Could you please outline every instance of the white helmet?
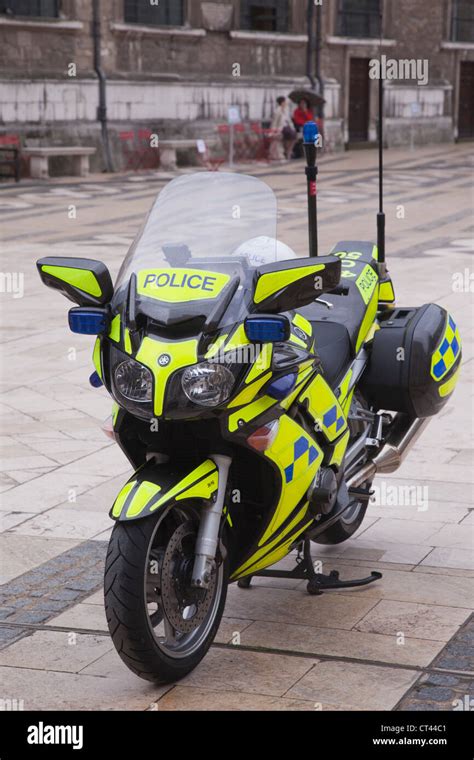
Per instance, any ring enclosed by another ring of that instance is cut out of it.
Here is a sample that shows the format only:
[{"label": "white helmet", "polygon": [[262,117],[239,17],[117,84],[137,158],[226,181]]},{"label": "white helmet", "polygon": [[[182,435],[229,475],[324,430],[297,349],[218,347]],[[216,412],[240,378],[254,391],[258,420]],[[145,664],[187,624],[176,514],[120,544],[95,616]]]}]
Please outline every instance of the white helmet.
[{"label": "white helmet", "polygon": [[232,255],[246,257],[247,261],[250,266],[258,266],[284,260],[297,258],[296,254],[289,246],[273,237],[265,236],[259,236],[250,239],[241,244],[233,251]]}]

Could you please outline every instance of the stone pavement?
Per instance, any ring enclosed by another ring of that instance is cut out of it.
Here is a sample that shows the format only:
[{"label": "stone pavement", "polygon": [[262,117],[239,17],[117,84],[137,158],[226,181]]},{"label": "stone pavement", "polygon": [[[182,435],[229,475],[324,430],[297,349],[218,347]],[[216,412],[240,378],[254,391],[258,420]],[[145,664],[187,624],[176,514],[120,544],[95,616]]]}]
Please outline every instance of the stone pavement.
[{"label": "stone pavement", "polygon": [[[1,337],[3,344],[0,409],[1,454],[0,565],[0,706],[20,705],[27,709],[267,709],[271,710],[468,709],[474,707],[473,610],[472,420],[473,314],[472,304],[473,244],[472,156],[470,146],[437,146],[412,151],[387,151],[386,198],[388,259],[400,305],[414,306],[433,300],[453,311],[463,339],[463,372],[454,397],[429,427],[399,472],[375,479],[376,498],[355,538],[337,547],[313,547],[325,573],[334,567],[350,578],[381,569],[384,579],[369,587],[309,597],[302,582],[259,578],[249,591],[230,586],[224,619],[215,644],[200,666],[179,684],[160,688],[139,680],[122,665],[108,637],[102,603],[102,566],[111,525],[107,511],[130,470],[126,458],[99,430],[112,405],[105,391],[90,388],[92,338],[68,333],[66,300],[41,285],[34,263],[41,255],[78,255],[105,260],[114,276],[151,200],[169,178],[160,174],[52,180],[43,184],[1,185],[2,247]],[[319,204],[321,250],[327,251],[340,239],[374,239],[377,192],[374,151],[361,151],[333,157],[321,163]],[[306,250],[305,187],[301,163],[268,167],[245,167],[268,182],[279,195],[280,237],[304,255]]]}]

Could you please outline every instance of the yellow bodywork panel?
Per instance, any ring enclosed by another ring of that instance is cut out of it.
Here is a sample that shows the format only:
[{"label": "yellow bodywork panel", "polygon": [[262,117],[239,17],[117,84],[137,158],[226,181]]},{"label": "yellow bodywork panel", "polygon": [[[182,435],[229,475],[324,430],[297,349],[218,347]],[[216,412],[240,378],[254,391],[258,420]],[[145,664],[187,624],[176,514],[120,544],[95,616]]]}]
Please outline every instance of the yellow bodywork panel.
[{"label": "yellow bodywork panel", "polygon": [[[288,549],[288,545],[292,543],[294,539],[310,522],[306,523],[296,534],[291,533],[304,517],[307,511],[308,505],[308,501],[306,503],[289,524],[275,538],[271,540],[264,546],[259,547],[256,552],[235,571],[232,576],[232,580],[246,573],[251,567],[253,572],[273,564],[286,555]],[[291,536],[282,545],[277,546],[287,535]]]},{"label": "yellow bodywork panel", "polygon": [[272,372],[267,372],[251,384],[246,387],[228,404],[228,408],[231,408],[244,405],[249,403],[254,399],[258,392],[272,376]]},{"label": "yellow bodywork panel", "polygon": [[124,335],[124,343],[125,351],[130,354],[132,353],[132,345],[131,343],[130,332],[128,328],[125,328]]},{"label": "yellow bodywork panel", "polygon": [[360,293],[365,304],[367,305],[372,297],[376,288],[378,281],[378,276],[371,265],[367,264],[357,278],[356,285]]},{"label": "yellow bodywork panel", "polygon": [[136,481],[132,481],[127,483],[122,489],[116,499],[113,506],[112,511],[112,516],[119,517],[121,513],[126,500],[128,496],[136,484]]},{"label": "yellow bodywork panel", "polygon": [[301,267],[273,272],[265,273],[258,278],[254,295],[254,303],[260,303],[271,296],[280,291],[285,287],[307,276],[315,274],[325,269],[325,264],[314,265]]},{"label": "yellow bodywork panel", "polygon": [[378,290],[376,287],[368,304],[366,312],[359,331],[356,346],[356,352],[358,352],[375,320],[378,307]]},{"label": "yellow bodywork panel", "polygon": [[288,416],[284,415],[280,417],[278,433],[273,443],[265,452],[265,456],[277,466],[280,472],[282,480],[282,487],[279,501],[268,527],[259,542],[259,546],[266,542],[288,517],[306,493],[322,460],[322,452],[313,439],[295,422]]},{"label": "yellow bodywork panel", "polygon": [[217,297],[230,278],[230,275],[197,269],[177,268],[165,268],[141,270],[137,276],[137,294],[168,303],[180,303],[199,300],[209,299]]},{"label": "yellow bodywork panel", "polygon": [[[171,374],[180,369],[197,363],[197,339],[178,342],[165,342],[145,337],[136,356],[137,361],[148,367],[154,375],[154,413],[158,416],[162,415],[167,382]],[[162,366],[157,362],[162,354],[166,354],[169,358],[169,364]]]},{"label": "yellow bodywork panel", "polygon": [[101,358],[101,342],[99,337],[97,337],[94,344],[93,355],[93,363],[96,371],[101,380],[103,379],[102,375]]},{"label": "yellow bodywork panel", "polygon": [[245,383],[250,384],[264,372],[270,369],[273,349],[272,344],[264,344],[254,362],[246,378]]},{"label": "yellow bodywork panel", "polygon": [[142,481],[136,491],[126,513],[126,517],[130,518],[138,516],[143,511],[150,500],[156,496],[161,491],[161,487],[154,483],[146,481]]},{"label": "yellow bodywork panel", "polygon": [[208,359],[213,358],[219,351],[221,349],[227,338],[227,334],[219,336],[209,348],[206,354],[205,353],[205,358]]},{"label": "yellow bodywork panel", "polygon": [[242,346],[249,345],[250,342],[246,336],[244,324],[240,324],[232,334],[230,338],[226,344],[225,343],[224,350],[227,351],[234,350]]},{"label": "yellow bodywork panel", "polygon": [[338,438],[347,427],[347,422],[345,416],[337,398],[332,390],[322,375],[317,375],[299,397],[301,403],[307,402],[308,411],[317,425],[319,430],[324,433],[328,441],[332,442]]},{"label": "yellow bodywork panel", "polygon": [[379,282],[379,301],[386,303],[393,303],[395,300],[395,295],[393,285],[391,280]]},{"label": "yellow bodywork panel", "polygon": [[299,395],[301,391],[302,386],[310,377],[314,370],[313,363],[311,360],[310,365],[312,366],[307,366],[307,363],[301,365],[298,375],[297,380],[294,391],[285,399],[280,402],[280,404],[284,409],[288,410],[295,400]]},{"label": "yellow bodywork panel", "polygon": [[238,429],[239,425],[239,420],[243,420],[244,424],[250,421],[257,417],[273,405],[277,404],[276,400],[268,396],[264,396],[251,403],[247,406],[230,415],[228,425],[230,433]]},{"label": "yellow bodywork panel", "polygon": [[109,336],[111,340],[118,343],[121,339],[121,319],[120,315],[116,315],[112,320],[110,324],[109,332]]},{"label": "yellow bodywork panel", "polygon": [[[181,499],[188,498],[197,498],[197,493],[204,493],[210,495],[203,498],[210,498],[213,492],[217,490],[218,484],[218,472],[215,463],[211,460],[207,460],[192,471],[192,472],[167,492],[150,508],[150,512],[154,511],[171,498]],[[205,481],[197,483],[203,479]]]},{"label": "yellow bodywork panel", "polygon": [[293,324],[295,325],[305,332],[308,336],[312,336],[312,326],[310,322],[304,317],[300,313],[296,313],[293,319]]},{"label": "yellow bodywork panel", "polygon": [[160,485],[145,479],[141,481],[137,480],[137,475],[124,486],[117,497],[112,509],[112,517],[124,519],[134,519],[151,513],[173,499],[177,501],[190,498],[210,499],[217,490],[218,486],[218,471],[214,462],[208,459],[198,466],[194,470],[157,498],[163,489]]},{"label": "yellow bodywork panel", "polygon": [[460,366],[450,379],[441,385],[440,385],[438,390],[440,397],[444,398],[452,393],[458,381],[461,368]]},{"label": "yellow bodywork panel", "polygon": [[52,265],[43,265],[41,268],[42,271],[53,276],[62,281],[82,291],[95,297],[100,297],[102,293],[99,283],[95,275],[91,270]]},{"label": "yellow bodywork panel", "polygon": [[350,432],[348,429],[343,435],[339,441],[335,445],[334,450],[329,464],[332,465],[340,466],[342,462],[347,446],[350,436]]}]

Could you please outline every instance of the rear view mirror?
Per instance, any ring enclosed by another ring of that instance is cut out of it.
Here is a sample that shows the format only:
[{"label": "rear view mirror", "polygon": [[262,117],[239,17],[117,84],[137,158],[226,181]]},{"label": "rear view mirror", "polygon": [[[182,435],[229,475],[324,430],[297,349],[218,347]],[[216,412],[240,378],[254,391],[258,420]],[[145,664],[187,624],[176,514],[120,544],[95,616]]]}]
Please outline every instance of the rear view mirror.
[{"label": "rear view mirror", "polygon": [[60,291],[68,298],[81,306],[89,306],[100,307],[110,302],[113,294],[113,286],[110,274],[105,264],[99,261],[81,258],[51,257],[46,257],[37,261],[37,267],[42,281],[47,286]]},{"label": "rear view mirror", "polygon": [[334,256],[327,256],[314,258],[289,260],[263,266],[257,271],[254,283],[254,294],[253,298],[255,311],[270,313],[279,313],[299,308],[310,304],[324,292],[334,289],[339,283],[341,272],[341,260]]}]

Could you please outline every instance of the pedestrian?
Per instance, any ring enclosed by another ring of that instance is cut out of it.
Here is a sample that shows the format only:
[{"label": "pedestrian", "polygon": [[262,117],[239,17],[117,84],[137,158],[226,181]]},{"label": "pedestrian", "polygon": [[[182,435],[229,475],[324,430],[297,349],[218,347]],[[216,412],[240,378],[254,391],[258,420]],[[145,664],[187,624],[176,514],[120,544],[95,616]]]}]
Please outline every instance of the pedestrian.
[{"label": "pedestrian", "polygon": [[293,114],[293,122],[298,132],[302,132],[305,123],[309,121],[314,121],[314,115],[309,103],[308,99],[302,98],[299,103]]},{"label": "pedestrian", "polygon": [[303,128],[306,123],[314,120],[314,115],[309,102],[306,98],[302,98],[294,112],[292,118],[297,134],[297,138],[294,145],[292,156],[292,158],[298,159],[303,157],[303,149],[302,145],[303,141]]},{"label": "pedestrian", "polygon": [[[277,132],[280,136],[280,141],[279,146],[282,150],[283,155],[279,155],[280,158],[289,159],[291,155],[297,135],[291,117],[286,97],[280,96],[276,100],[277,105],[272,119],[271,128]],[[279,145],[276,141],[274,145]]]}]

